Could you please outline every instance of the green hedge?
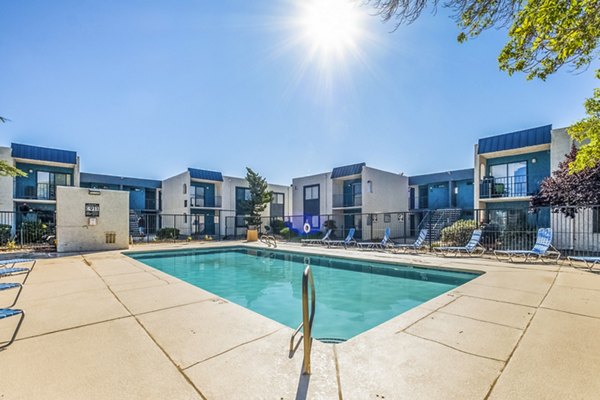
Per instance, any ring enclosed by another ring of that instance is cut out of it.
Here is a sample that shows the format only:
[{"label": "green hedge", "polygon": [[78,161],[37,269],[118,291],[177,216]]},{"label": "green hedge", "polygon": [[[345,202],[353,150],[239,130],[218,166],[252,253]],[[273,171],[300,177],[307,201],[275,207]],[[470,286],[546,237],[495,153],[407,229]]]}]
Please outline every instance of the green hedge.
[{"label": "green hedge", "polygon": [[469,241],[471,237],[473,232],[477,227],[476,221],[472,220],[458,220],[452,225],[442,229],[441,234],[441,240],[444,246],[462,246],[466,245]]}]

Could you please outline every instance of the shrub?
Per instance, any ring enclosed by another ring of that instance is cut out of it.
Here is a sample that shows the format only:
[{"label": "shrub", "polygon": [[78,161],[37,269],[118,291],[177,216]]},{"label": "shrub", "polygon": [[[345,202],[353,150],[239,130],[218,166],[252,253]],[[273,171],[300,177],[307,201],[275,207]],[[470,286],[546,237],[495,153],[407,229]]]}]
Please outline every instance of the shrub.
[{"label": "shrub", "polygon": [[286,228],[285,222],[283,220],[275,219],[271,221],[270,229],[271,227],[272,234],[280,234],[282,230]]},{"label": "shrub", "polygon": [[441,234],[441,240],[445,245],[454,246],[463,246],[467,244],[471,237],[473,232],[477,227],[476,221],[472,220],[458,220],[452,225],[442,229]]},{"label": "shrub", "polygon": [[297,230],[289,228],[290,227],[285,227],[278,233],[285,238],[290,239],[294,237],[298,236],[298,234]]},{"label": "shrub", "polygon": [[48,232],[48,228],[46,224],[45,224],[40,221],[26,221],[22,222],[17,231],[24,241],[29,243],[33,243],[41,241]]},{"label": "shrub", "polygon": [[163,228],[157,231],[157,238],[162,240],[167,239],[175,239],[179,237],[180,232],[178,229],[174,228]]},{"label": "shrub", "polygon": [[10,240],[11,236],[11,225],[1,224],[0,225],[0,245],[5,245]]}]

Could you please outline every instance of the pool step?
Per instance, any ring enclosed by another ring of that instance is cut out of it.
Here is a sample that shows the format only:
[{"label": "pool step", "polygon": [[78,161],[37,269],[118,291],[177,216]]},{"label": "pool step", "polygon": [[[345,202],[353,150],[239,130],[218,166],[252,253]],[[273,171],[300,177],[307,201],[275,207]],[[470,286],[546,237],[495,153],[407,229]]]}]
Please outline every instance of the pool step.
[{"label": "pool step", "polygon": [[334,338],[314,338],[317,340],[323,343],[330,344],[337,344],[345,342],[348,339]]}]

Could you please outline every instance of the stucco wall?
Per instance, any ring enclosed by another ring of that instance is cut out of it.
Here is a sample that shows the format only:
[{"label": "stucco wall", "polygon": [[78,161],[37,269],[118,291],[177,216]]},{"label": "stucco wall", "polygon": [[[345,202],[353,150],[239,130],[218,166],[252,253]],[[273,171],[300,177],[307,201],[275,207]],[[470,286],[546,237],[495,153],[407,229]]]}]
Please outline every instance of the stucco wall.
[{"label": "stucco wall", "polygon": [[[402,175],[384,171],[364,166],[362,174],[362,183],[363,201],[362,212],[367,213],[408,211],[408,177]],[[372,192],[369,192],[368,180],[372,182]]]},{"label": "stucco wall", "polygon": [[333,188],[332,183],[332,179],[330,179],[330,173],[322,173],[320,174],[295,178],[293,179],[291,188],[292,194],[292,215],[297,216],[302,216],[304,213],[304,186],[316,185],[316,184],[320,185],[320,214],[332,214],[332,194]]},{"label": "stucco wall", "polygon": [[551,159],[550,163],[551,171],[555,171],[558,167],[558,164],[565,159],[565,155],[570,152],[573,141],[567,132],[566,128],[552,130],[551,149]]},{"label": "stucco wall", "polygon": [[[0,211],[14,211],[13,206],[13,178],[8,176],[0,176]],[[0,160],[6,161],[9,165],[15,165],[11,156],[11,148],[0,147]]]},{"label": "stucco wall", "polygon": [[[92,251],[122,249],[128,248],[129,240],[129,193],[124,191],[102,190],[97,190],[101,195],[91,195],[88,188],[62,187],[57,187],[57,212],[56,216],[57,232],[57,252]],[[99,203],[100,213],[96,220],[96,225],[90,225],[89,217],[85,216],[85,203]],[[106,233],[115,233],[115,243],[107,243]]]}]

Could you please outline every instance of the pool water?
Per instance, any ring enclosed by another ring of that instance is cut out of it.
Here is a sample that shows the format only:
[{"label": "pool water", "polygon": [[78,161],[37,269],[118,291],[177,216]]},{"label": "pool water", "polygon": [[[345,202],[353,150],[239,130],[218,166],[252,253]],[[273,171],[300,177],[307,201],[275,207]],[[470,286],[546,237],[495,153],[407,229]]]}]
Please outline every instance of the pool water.
[{"label": "pool water", "polygon": [[310,263],[316,290],[316,307],[313,331],[314,338],[331,338],[347,340],[439,295],[465,283],[478,275],[472,273],[448,271],[359,260],[310,255],[301,253],[240,247],[230,247],[218,249],[128,253],[130,257],[281,323],[295,329],[302,321],[301,291],[303,270],[306,262]]}]

